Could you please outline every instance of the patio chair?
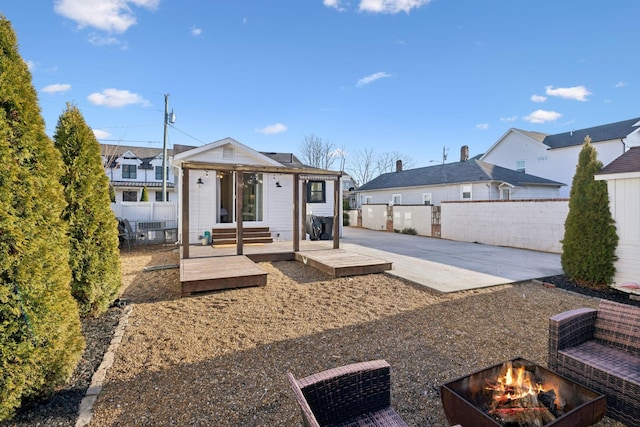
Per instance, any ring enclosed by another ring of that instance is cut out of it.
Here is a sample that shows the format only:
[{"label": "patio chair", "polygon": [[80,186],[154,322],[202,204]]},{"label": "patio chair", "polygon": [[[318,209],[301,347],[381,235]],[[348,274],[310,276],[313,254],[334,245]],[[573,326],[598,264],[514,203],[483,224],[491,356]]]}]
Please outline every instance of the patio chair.
[{"label": "patio chair", "polygon": [[301,379],[296,379],[291,373],[287,374],[289,381],[301,410],[304,427],[337,426],[408,426],[390,405],[390,365],[384,360],[376,360],[352,364],[327,370]]},{"label": "patio chair", "polygon": [[132,242],[135,244],[137,237],[131,225],[127,219],[118,217],[118,226],[120,247],[123,247],[123,244],[126,243],[129,251],[131,247]]}]

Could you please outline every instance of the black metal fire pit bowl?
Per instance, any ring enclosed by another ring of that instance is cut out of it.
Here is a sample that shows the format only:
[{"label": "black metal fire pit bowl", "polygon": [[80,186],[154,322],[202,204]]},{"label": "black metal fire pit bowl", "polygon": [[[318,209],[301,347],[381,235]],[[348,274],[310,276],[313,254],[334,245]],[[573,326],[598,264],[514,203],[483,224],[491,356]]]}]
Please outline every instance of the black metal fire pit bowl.
[{"label": "black metal fire pit bowl", "polygon": [[[551,385],[557,394],[562,397],[565,404],[564,413],[551,422],[542,426],[571,427],[590,426],[602,419],[606,411],[606,400],[605,396],[585,387],[534,363],[521,358],[511,359],[513,367],[526,366],[528,371],[532,372],[537,382]],[[445,414],[450,425],[459,424],[464,427],[505,426],[488,414],[485,407],[487,403],[482,391],[488,380],[493,381],[499,376],[504,364],[500,363],[496,365],[455,380],[441,386],[441,397]]]}]

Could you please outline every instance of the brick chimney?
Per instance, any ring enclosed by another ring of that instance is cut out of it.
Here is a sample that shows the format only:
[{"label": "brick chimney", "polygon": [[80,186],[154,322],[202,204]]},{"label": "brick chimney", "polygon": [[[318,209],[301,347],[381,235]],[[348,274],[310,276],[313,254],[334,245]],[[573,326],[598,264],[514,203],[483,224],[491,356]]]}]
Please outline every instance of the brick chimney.
[{"label": "brick chimney", "polygon": [[469,148],[467,145],[463,145],[461,148],[460,155],[460,160],[461,162],[465,162],[469,160]]},{"label": "brick chimney", "polygon": [[396,172],[401,172],[402,170],[402,160],[397,160],[396,163]]}]

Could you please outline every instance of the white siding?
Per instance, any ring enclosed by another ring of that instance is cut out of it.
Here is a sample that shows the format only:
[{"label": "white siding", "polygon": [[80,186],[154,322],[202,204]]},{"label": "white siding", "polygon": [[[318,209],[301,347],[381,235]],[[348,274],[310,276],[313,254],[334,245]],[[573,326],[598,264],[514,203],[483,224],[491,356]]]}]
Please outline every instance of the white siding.
[{"label": "white siding", "polygon": [[[575,173],[579,155],[583,145],[549,150],[547,146],[517,132],[510,132],[504,139],[483,157],[482,161],[515,170],[518,160],[525,160],[525,173],[563,183],[567,185],[560,188],[558,197],[563,198],[569,197],[571,184]],[[598,154],[598,158],[605,166],[623,153],[623,145],[620,140],[597,142],[592,144]]]},{"label": "white siding", "polygon": [[616,224],[619,241],[616,253],[618,259],[615,264],[616,270],[613,283],[620,285],[629,282],[640,284],[640,242],[640,178],[631,178],[629,179],[617,179],[607,181],[608,185],[611,211]]},{"label": "white siding", "polygon": [[[452,185],[411,187],[401,189],[397,188],[393,189],[361,192],[359,196],[362,204],[365,204],[365,196],[372,196],[371,204],[389,204],[393,199],[393,194],[401,194],[402,205],[414,205],[423,204],[423,193],[431,193],[432,204],[437,206],[446,201],[460,201],[462,193],[461,188],[462,184],[450,184]],[[545,199],[554,198],[559,198],[559,192],[557,188],[553,187],[531,186],[533,187],[516,187],[511,190],[511,200]],[[500,200],[500,194],[498,188],[498,183],[492,183],[483,182],[472,184],[472,200],[487,200],[491,201],[496,200]]]}]

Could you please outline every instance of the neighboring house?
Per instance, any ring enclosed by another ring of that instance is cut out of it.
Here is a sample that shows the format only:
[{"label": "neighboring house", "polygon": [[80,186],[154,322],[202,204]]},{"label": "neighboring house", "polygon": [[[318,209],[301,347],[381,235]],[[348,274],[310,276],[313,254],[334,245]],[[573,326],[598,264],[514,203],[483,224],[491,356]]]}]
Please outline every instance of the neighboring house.
[{"label": "neighboring house", "polygon": [[439,205],[444,201],[476,200],[521,200],[558,198],[559,188],[564,184],[480,161],[475,158],[468,160],[468,148],[463,146],[460,162],[450,163],[407,170],[402,170],[401,162],[397,162],[397,172],[386,173],[372,180],[358,188],[359,200],[361,204],[377,204],[414,205],[418,204]]},{"label": "neighboring house", "polygon": [[479,159],[489,163],[568,184],[560,190],[559,196],[563,198],[569,198],[571,185],[578,161],[578,157],[587,134],[591,139],[591,143],[598,153],[598,158],[605,166],[622,154],[630,147],[640,145],[640,117],[608,124],[551,135],[511,128]]},{"label": "neighboring house", "polygon": [[618,286],[628,283],[633,283],[640,285],[640,239],[640,222],[639,218],[640,206],[640,146],[632,148],[606,166],[595,176],[595,180],[607,180],[611,212],[616,224],[617,233],[619,238],[618,246],[616,252],[618,259],[615,263],[616,270],[613,282]]},{"label": "neighboring house", "polygon": [[[163,148],[150,148],[105,144],[101,144],[101,154],[106,174],[115,190],[116,202],[136,202],[140,200],[143,187],[147,187],[149,201],[162,201],[163,176],[162,172],[163,156]],[[164,201],[175,201],[175,190],[174,185],[175,179],[171,171],[171,161],[174,150],[168,149],[167,170],[167,197]]]},{"label": "neighboring house", "polygon": [[[179,212],[188,212],[189,243],[197,242],[204,232],[217,228],[236,228],[237,218],[241,217],[243,228],[258,227],[267,227],[274,239],[292,240],[293,235],[294,177],[297,175],[300,194],[304,191],[303,199],[307,202],[300,210],[301,220],[307,215],[334,217],[334,184],[340,177],[341,173],[312,168],[304,165],[292,153],[258,152],[230,137],[198,147],[186,147],[176,146],[172,166],[177,179]],[[241,172],[243,181],[241,202],[242,210],[238,216],[236,199],[238,178]],[[182,193],[187,186],[189,205],[183,206],[184,197]],[[186,183],[181,182],[186,171],[190,180]],[[182,229],[183,219],[180,213],[178,226]],[[342,215],[341,206],[338,202],[340,212],[338,218]],[[340,185],[337,190],[340,199]]]},{"label": "neighboring house", "polygon": [[344,173],[341,179],[342,193],[342,197],[343,203],[346,203],[350,209],[355,209],[359,207],[357,199],[356,184],[355,180],[348,174]]}]

